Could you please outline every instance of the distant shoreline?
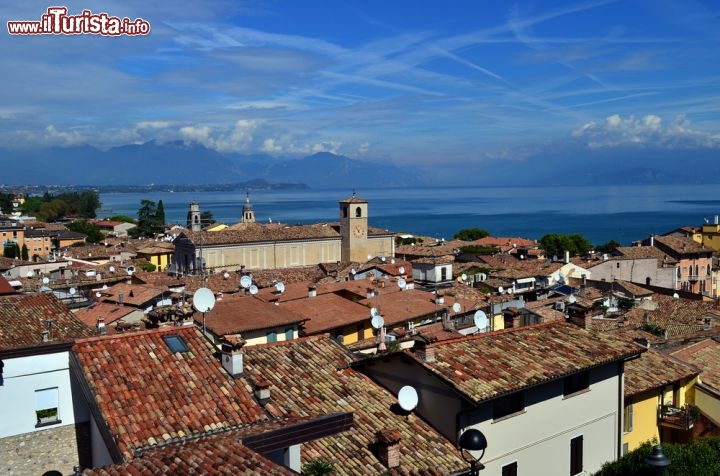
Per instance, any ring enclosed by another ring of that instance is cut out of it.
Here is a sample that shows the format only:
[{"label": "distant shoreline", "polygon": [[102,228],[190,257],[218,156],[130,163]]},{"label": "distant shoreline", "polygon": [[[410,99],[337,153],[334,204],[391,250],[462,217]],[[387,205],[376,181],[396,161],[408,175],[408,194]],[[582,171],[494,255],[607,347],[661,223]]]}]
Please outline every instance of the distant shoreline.
[{"label": "distant shoreline", "polygon": [[261,179],[244,182],[223,184],[178,184],[174,185],[166,184],[122,185],[9,185],[0,185],[0,191],[9,191],[15,193],[24,193],[28,195],[41,195],[45,193],[59,193],[92,190],[102,193],[128,193],[161,192],[173,193],[178,192],[221,192],[269,190],[310,190],[309,186],[303,183],[271,183]]}]

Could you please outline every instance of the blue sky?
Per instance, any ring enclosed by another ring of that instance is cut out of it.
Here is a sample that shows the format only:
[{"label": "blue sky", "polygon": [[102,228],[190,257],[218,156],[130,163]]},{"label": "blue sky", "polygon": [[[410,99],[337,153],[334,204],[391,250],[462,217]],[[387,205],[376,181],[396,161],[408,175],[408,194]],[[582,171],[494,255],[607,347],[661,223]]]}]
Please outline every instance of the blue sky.
[{"label": "blue sky", "polygon": [[[73,15],[84,10],[149,21],[151,35],[131,37],[69,36],[12,36],[5,31],[0,46],[3,79],[0,91],[0,147],[65,146],[87,144],[102,148],[152,140],[198,143],[222,152],[265,153],[277,156],[302,156],[326,150],[354,158],[426,164],[520,158],[570,142],[592,148],[609,148],[631,144],[667,148],[720,147],[720,2],[684,0],[562,2],[558,1],[372,1],[92,1],[63,3]],[[39,19],[51,4],[32,1],[1,4],[2,21]]]}]

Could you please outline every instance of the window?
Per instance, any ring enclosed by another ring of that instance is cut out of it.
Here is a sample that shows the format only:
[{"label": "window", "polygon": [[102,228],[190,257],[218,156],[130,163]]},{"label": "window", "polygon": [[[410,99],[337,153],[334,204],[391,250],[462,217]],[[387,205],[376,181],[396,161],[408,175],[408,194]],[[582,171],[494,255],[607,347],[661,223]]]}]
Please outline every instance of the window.
[{"label": "window", "polygon": [[521,391],[504,396],[497,399],[493,402],[492,414],[493,420],[497,420],[522,412],[524,409],[524,393]]},{"label": "window", "polygon": [[292,340],[294,337],[294,329],[292,328],[287,328],[285,331],[285,340]]},{"label": "window", "polygon": [[189,348],[183,339],[178,335],[174,334],[170,334],[162,337],[168,347],[172,353],[189,352]]},{"label": "window", "polygon": [[507,465],[504,465],[501,469],[501,476],[517,476],[517,462],[514,462]]},{"label": "window", "polygon": [[357,206],[355,212],[355,217],[362,217],[362,211],[361,207]]},{"label": "window", "polygon": [[627,402],[624,409],[624,429],[623,427],[624,432],[633,432],[633,406],[632,402]]},{"label": "window", "polygon": [[585,371],[580,373],[574,374],[564,378],[564,396],[569,396],[589,389],[589,372]]},{"label": "window", "polygon": [[622,454],[623,456],[627,454],[629,451],[629,444],[627,443],[623,443],[622,450]]},{"label": "window", "polygon": [[583,436],[578,436],[570,440],[570,475],[573,476],[583,472]]},{"label": "window", "polygon": [[616,268],[620,269],[618,268],[620,268],[620,264],[618,261],[616,264]]},{"label": "window", "polygon": [[54,387],[35,391],[35,397],[36,403],[35,410],[37,421],[37,426],[43,426],[58,423],[60,423],[58,408],[59,408],[58,399],[58,388]]},{"label": "window", "polygon": [[267,340],[268,343],[275,342],[277,342],[277,332],[273,330],[274,331],[271,331],[266,334]]}]

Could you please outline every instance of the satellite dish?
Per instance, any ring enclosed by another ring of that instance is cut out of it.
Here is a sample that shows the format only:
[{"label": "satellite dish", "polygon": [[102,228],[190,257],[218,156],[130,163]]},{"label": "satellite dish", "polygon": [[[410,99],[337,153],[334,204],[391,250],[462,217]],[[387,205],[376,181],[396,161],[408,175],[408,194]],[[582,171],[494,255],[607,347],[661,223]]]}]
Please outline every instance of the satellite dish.
[{"label": "satellite dish", "polygon": [[407,281],[401,278],[402,279],[399,279],[397,283],[400,289],[405,289],[407,285]]},{"label": "satellite dish", "polygon": [[256,295],[258,292],[258,287],[255,285],[251,285],[249,288],[249,293],[250,291],[251,295]]},{"label": "satellite dish", "polygon": [[249,275],[245,275],[241,277],[240,282],[240,283],[242,287],[247,289],[248,288],[252,285],[252,280]]},{"label": "satellite dish", "polygon": [[30,278],[34,276],[34,275],[33,271],[28,271],[27,273],[27,277]]},{"label": "satellite dish", "polygon": [[507,290],[507,293],[510,294],[514,294],[514,289],[511,288]]},{"label": "satellite dish", "polygon": [[195,291],[193,298],[193,307],[198,311],[203,313],[212,310],[215,304],[216,300],[214,295],[212,291],[208,288],[200,288]]},{"label": "satellite dish", "polygon": [[384,325],[384,318],[379,314],[376,315],[371,318],[371,324],[373,328],[378,329],[382,328]]},{"label": "satellite dish", "polygon": [[278,282],[275,286],[277,292],[282,293],[285,291],[285,286],[283,282]]},{"label": "satellite dish", "polygon": [[223,274],[223,278],[226,280],[229,279],[230,276],[228,272],[227,271]]},{"label": "satellite dish", "polygon": [[568,298],[568,302],[571,304],[575,303],[577,300],[577,299],[572,293]]},{"label": "satellite dish", "polygon": [[392,260],[391,258],[391,264],[394,265],[395,263],[394,257]]},{"label": "satellite dish", "polygon": [[95,292],[97,293],[95,294],[97,298],[99,298],[103,295],[99,292]]},{"label": "satellite dish", "polygon": [[499,286],[497,290],[501,295],[504,291],[504,288],[501,286],[500,287]]},{"label": "satellite dish", "polygon": [[42,279],[42,283],[44,284],[48,284],[50,281],[48,277],[43,277]]},{"label": "satellite dish", "polygon": [[76,289],[73,287],[72,286],[69,290],[69,294],[72,295],[76,294]]},{"label": "satellite dish", "polygon": [[374,307],[372,307],[370,311],[371,316],[374,317],[378,316],[380,315],[378,309]]},{"label": "satellite dish", "polygon": [[461,276],[461,279],[463,282],[467,280],[467,276],[464,272]]},{"label": "satellite dish", "polygon": [[382,255],[381,260],[383,263],[386,261],[386,257],[384,256],[383,257]]},{"label": "satellite dish", "polygon": [[367,255],[367,259],[369,262],[372,258],[372,255],[370,254]]},{"label": "satellite dish", "polygon": [[114,273],[116,271],[114,266],[110,266],[109,271],[110,273]]},{"label": "satellite dish", "polygon": [[398,403],[402,409],[408,412],[413,411],[417,407],[418,401],[418,396],[417,392],[414,387],[406,385],[402,387],[398,393]]},{"label": "satellite dish", "polygon": [[456,302],[456,303],[453,304],[452,308],[455,313],[456,313],[460,312],[462,307],[463,306],[459,305],[461,304]]},{"label": "satellite dish", "polygon": [[104,290],[108,289],[107,283],[106,285],[105,283],[102,287],[103,291]]},{"label": "satellite dish", "polygon": [[398,271],[401,275],[404,274],[405,274],[405,270],[403,266],[399,267]]},{"label": "satellite dish", "polygon": [[680,299],[678,298],[680,297],[678,293],[674,293],[672,297],[676,299]]},{"label": "satellite dish", "polygon": [[352,268],[351,270],[351,274],[355,275],[356,273],[356,272],[355,268]]},{"label": "satellite dish", "polygon": [[489,320],[487,316],[483,310],[479,310],[474,313],[473,319],[474,323],[478,330],[487,328],[489,324]]}]

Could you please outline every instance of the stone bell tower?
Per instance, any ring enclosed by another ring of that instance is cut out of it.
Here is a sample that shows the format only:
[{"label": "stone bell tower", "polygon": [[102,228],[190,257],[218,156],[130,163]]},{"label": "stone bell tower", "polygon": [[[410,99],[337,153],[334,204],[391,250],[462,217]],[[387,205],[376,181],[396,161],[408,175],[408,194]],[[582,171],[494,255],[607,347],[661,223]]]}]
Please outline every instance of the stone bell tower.
[{"label": "stone bell tower", "polygon": [[342,241],[341,258],[343,262],[366,262],[368,253],[368,202],[358,197],[354,193],[351,197],[339,202],[340,212],[340,230]]},{"label": "stone bell tower", "polygon": [[200,208],[199,204],[195,200],[189,204],[189,210],[187,216],[187,228],[191,231],[201,231],[202,229]]}]

